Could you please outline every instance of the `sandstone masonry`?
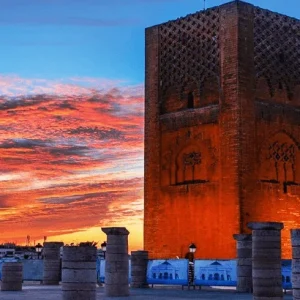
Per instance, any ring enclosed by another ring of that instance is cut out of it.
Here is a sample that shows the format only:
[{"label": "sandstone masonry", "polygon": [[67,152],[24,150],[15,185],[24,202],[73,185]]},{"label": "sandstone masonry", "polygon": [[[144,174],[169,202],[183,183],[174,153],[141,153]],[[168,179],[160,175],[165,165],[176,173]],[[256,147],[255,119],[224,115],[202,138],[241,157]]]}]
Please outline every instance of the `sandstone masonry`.
[{"label": "sandstone masonry", "polygon": [[241,1],[234,1],[223,5],[202,11],[146,29],[145,135],[145,195],[144,244],[150,258],[184,257],[192,240],[197,246],[196,258],[234,258],[236,246],[232,234],[250,233],[247,222],[284,222],[281,238],[283,258],[291,258],[290,240],[290,228],[299,228],[300,222],[298,210],[300,197],[300,21],[283,15],[259,8]]}]

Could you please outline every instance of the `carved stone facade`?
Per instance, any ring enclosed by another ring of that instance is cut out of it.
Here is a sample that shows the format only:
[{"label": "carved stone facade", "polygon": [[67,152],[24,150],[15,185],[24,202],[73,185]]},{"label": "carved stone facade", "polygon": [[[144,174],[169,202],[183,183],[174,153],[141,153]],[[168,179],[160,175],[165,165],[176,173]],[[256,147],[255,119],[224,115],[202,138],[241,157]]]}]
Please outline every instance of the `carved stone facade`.
[{"label": "carved stone facade", "polygon": [[[159,63],[160,69],[159,75],[160,85],[161,113],[174,112],[188,107],[195,108],[212,103],[218,103],[219,78],[220,74],[219,32],[220,28],[220,20],[219,7],[205,11],[193,14],[175,21],[162,24],[159,29],[160,37],[160,59]],[[206,91],[209,97],[202,97]],[[207,99],[203,103],[203,98]],[[213,91],[213,93],[207,92],[208,91]]]},{"label": "carved stone facade", "polygon": [[297,163],[300,159],[299,147],[296,142],[286,133],[283,131],[279,131],[281,132],[277,133],[265,142],[261,149],[260,158],[260,167],[259,176],[262,182],[279,183],[283,184],[283,189],[284,193],[287,193],[287,185],[296,185],[300,184],[300,169],[295,167]]},{"label": "carved stone facade", "polygon": [[[300,82],[300,24],[299,20],[287,17],[287,16],[254,7],[254,59],[256,80],[263,78],[268,88],[270,94],[268,98],[274,98],[280,102],[293,101],[293,98],[297,97],[299,92]],[[300,105],[299,101],[296,101],[298,106]]]},{"label": "carved stone facade", "polygon": [[212,144],[212,140],[208,137],[204,139],[203,133],[195,128],[190,128],[187,130],[183,130],[170,133],[169,132],[162,134],[161,143],[162,147],[161,162],[161,186],[171,186],[198,183],[204,183],[212,181],[215,179],[216,167],[218,155],[216,146]]},{"label": "carved stone facade", "polygon": [[299,209],[300,201],[300,21],[250,5],[241,1],[234,1],[227,4],[195,13],[182,18],[146,29],[145,161],[145,204],[144,235],[145,247],[151,258],[184,257],[192,240],[197,246],[196,258],[235,258],[235,245],[231,235],[239,233],[250,233],[246,223],[270,221],[285,223],[282,233],[283,257],[290,257],[289,229],[300,227]]}]

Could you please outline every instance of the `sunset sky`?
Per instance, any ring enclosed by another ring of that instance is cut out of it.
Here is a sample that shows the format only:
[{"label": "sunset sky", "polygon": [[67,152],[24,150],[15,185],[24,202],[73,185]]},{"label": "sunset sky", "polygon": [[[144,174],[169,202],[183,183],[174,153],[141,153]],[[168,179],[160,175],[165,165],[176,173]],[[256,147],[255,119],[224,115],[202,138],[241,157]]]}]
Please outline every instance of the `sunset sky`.
[{"label": "sunset sky", "polygon": [[[144,28],[204,9],[204,0],[0,0],[0,175],[0,242],[14,242],[25,244],[27,234],[31,239],[31,244],[39,242],[46,236],[48,241],[63,241],[67,243],[85,241],[103,242],[105,237],[100,228],[106,226],[126,226],[130,232],[129,241],[131,250],[143,249],[143,160],[144,80]],[[300,0],[250,0],[249,3],[300,19]],[[223,0],[206,0],[206,8],[228,2]]]}]

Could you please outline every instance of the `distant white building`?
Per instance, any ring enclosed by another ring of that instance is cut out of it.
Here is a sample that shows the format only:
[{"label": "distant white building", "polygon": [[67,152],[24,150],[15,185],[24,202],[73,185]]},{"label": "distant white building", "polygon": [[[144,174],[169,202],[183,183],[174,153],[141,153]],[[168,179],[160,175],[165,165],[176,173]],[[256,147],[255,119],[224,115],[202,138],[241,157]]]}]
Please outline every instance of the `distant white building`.
[{"label": "distant white building", "polygon": [[7,257],[14,257],[15,255],[15,249],[11,248],[0,248],[0,258]]}]

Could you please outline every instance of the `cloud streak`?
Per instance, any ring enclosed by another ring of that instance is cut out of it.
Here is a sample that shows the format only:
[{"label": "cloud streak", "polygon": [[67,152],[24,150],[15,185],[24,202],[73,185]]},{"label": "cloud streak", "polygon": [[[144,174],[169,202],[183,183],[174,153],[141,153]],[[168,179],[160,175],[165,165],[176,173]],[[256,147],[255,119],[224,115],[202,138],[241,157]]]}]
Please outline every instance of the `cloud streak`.
[{"label": "cloud streak", "polygon": [[[0,75],[0,101],[3,103],[3,99],[1,101],[1,97],[13,97],[13,101],[25,100],[24,103],[35,102],[38,100],[46,100],[53,95],[62,97],[65,96],[73,97],[71,96],[86,95],[94,96],[97,98],[104,96],[103,92],[108,91],[121,90],[123,95],[124,94],[128,96],[133,95],[142,95],[143,91],[143,86],[129,87],[128,89],[128,82],[121,80],[114,80],[99,78],[94,78],[84,77],[82,78],[74,77],[66,79],[55,79],[51,80],[39,78],[23,78],[16,75]],[[30,98],[26,97],[30,95]]]},{"label": "cloud streak", "polygon": [[[94,226],[105,226],[119,221],[123,225],[127,222],[142,225],[143,157],[143,86],[128,86],[107,80],[102,81],[94,78],[74,78],[67,81],[49,81],[41,79],[25,79],[14,76],[1,76],[0,81],[1,90],[3,95],[0,99],[0,165],[1,169],[0,184],[0,226],[13,229],[1,234],[2,241],[8,241],[13,234],[15,241],[24,241],[27,233],[37,240],[43,236],[70,234],[83,231]],[[43,95],[33,94],[38,91]]]}]

